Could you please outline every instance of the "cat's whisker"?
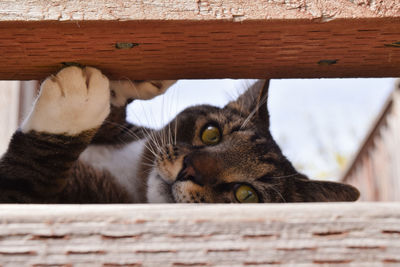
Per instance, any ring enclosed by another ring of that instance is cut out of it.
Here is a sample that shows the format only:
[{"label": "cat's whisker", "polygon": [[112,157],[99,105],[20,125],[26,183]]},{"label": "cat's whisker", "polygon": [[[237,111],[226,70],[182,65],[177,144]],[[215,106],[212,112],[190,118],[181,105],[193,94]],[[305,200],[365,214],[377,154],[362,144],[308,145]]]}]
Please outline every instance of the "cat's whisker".
[{"label": "cat's whisker", "polygon": [[[154,160],[155,159],[148,156],[143,155],[141,156],[142,158],[143,159],[149,162],[153,162]],[[143,164],[147,164],[155,166],[154,165],[153,163],[146,163],[142,162]]]},{"label": "cat's whisker", "polygon": [[170,133],[170,129],[168,129],[170,128],[166,129],[165,134],[165,140],[166,138],[165,142],[166,141],[165,145],[166,147],[171,145],[170,138],[171,137]]},{"label": "cat's whisker", "polygon": [[142,162],[141,165],[147,166],[149,167],[153,167],[156,165],[154,164],[146,163]]},{"label": "cat's whisker", "polygon": [[245,120],[240,128],[241,129],[242,129],[247,126],[247,125],[258,111],[261,106],[266,104],[268,97],[267,93],[266,95],[264,95],[262,99],[257,104],[255,108],[253,109]]},{"label": "cat's whisker", "polygon": [[159,148],[162,153],[164,153],[165,142],[164,139],[164,129],[163,129],[159,131],[157,131],[158,139],[159,141],[160,139],[160,143]]},{"label": "cat's whisker", "polygon": [[[134,141],[140,140],[144,138],[144,136],[140,136],[127,127],[118,123],[113,122],[106,119],[105,121],[104,119],[104,123],[109,124],[115,126],[124,131],[130,136],[134,138]],[[120,141],[125,144],[127,144],[130,142],[127,142],[124,140],[119,136],[118,137],[119,141]]]},{"label": "cat's whisker", "polygon": [[156,152],[161,150],[160,145],[157,143],[155,135],[154,137],[152,132],[148,135],[149,145],[149,149],[157,159],[159,157],[159,153]]},{"label": "cat's whisker", "polygon": [[[163,144],[163,148],[164,148],[169,144],[170,136],[170,125],[167,121],[168,120],[165,116],[166,114],[170,114],[171,112],[171,107],[172,106],[168,105],[165,104],[170,102],[168,100],[166,103],[166,94],[162,95],[162,101],[161,105],[163,112],[161,117],[162,121],[163,128],[162,130]],[[164,126],[168,123],[168,127],[166,127]]]},{"label": "cat's whisker", "polygon": [[167,145],[173,145],[172,134],[170,124],[169,125],[168,134],[169,144]]},{"label": "cat's whisker", "polygon": [[171,136],[170,129],[168,126],[166,130],[165,128],[165,150],[166,148],[166,151],[171,144],[171,140],[170,142]]},{"label": "cat's whisker", "polygon": [[[123,130],[127,130],[126,132],[133,137],[138,140],[144,139],[146,135],[147,134],[143,133],[143,137],[140,136],[135,133],[130,129],[125,126],[118,123],[113,122],[106,119],[104,122],[115,126]],[[145,143],[145,147],[155,156],[157,157],[157,154],[154,149]],[[140,130],[143,132],[145,132],[149,133],[151,131],[145,128],[141,128]],[[121,141],[126,144],[128,143],[122,140]]]},{"label": "cat's whisker", "polygon": [[[158,155],[159,154],[155,152],[158,150],[160,150],[161,146],[160,142],[159,144],[159,139],[157,135],[157,131],[153,130],[150,130],[146,128],[141,128],[142,131],[144,135],[152,146],[148,149],[153,153],[153,155],[157,157]],[[145,111],[143,105],[142,107],[144,115],[144,116],[148,122],[150,121],[147,118],[147,114]]]},{"label": "cat's whisker", "polygon": [[[178,103],[177,103],[179,99],[177,95],[178,91],[179,90],[173,90],[172,101],[170,101],[170,114],[175,114],[174,119],[174,120],[170,122],[169,126],[170,134],[170,142],[174,147],[176,144],[176,139],[177,127],[176,129],[177,114],[176,116],[177,111]],[[171,129],[171,126],[175,127],[173,128],[175,129]],[[174,125],[171,125],[172,124]]]},{"label": "cat's whisker", "polygon": [[[162,145],[161,141],[158,137],[160,136],[155,132],[157,131],[151,131],[148,136],[150,136],[151,140],[155,145],[157,149],[160,149]],[[141,101],[138,102],[142,110],[142,113],[144,117],[145,121],[147,121],[147,124],[151,124],[155,125],[154,117],[153,115],[149,116],[153,119],[151,120],[150,120],[146,109]],[[139,121],[142,120],[138,118],[136,114],[135,115],[137,120]],[[140,90],[138,93],[138,94],[140,98]]]},{"label": "cat's whisker", "polygon": [[[267,93],[262,96],[262,97],[258,102],[255,107],[249,114],[242,124],[243,125],[239,128],[242,129],[247,126],[247,125],[258,111],[260,108],[262,106],[267,104],[268,97],[268,93]],[[247,101],[251,100],[252,99],[247,99]]]},{"label": "cat's whisker", "polygon": [[166,143],[166,138],[165,140],[166,136],[165,129],[163,129],[160,131],[159,132],[161,143],[161,148],[164,154],[164,151]]},{"label": "cat's whisker", "polygon": [[171,133],[170,124],[168,124],[168,135],[167,133],[168,145],[172,144],[171,143]]},{"label": "cat's whisker", "polygon": [[[174,122],[175,120],[174,127],[174,140],[173,144],[174,146],[177,145],[177,137],[178,117],[179,116],[175,115]],[[176,103],[174,103],[175,111],[174,113],[177,114],[178,113],[177,110],[179,98],[179,90],[175,90],[173,91],[174,95],[173,99],[176,99]]]},{"label": "cat's whisker", "polygon": [[273,186],[275,185],[270,185],[269,184],[268,189],[272,189],[273,191],[277,193],[278,196],[282,199],[285,204],[286,202],[286,200],[283,196],[279,191],[280,190],[278,190]]},{"label": "cat's whisker", "polygon": [[[153,167],[155,167],[155,165],[153,166],[148,166],[151,168],[143,170],[143,173],[147,175],[150,175],[151,172],[153,172]],[[145,181],[143,181],[142,184],[146,186],[147,185]]]},{"label": "cat's whisker", "polygon": [[293,174],[281,176],[276,176],[275,177],[273,176],[268,178],[279,179],[288,178],[297,176],[300,174],[296,173],[293,173]]},{"label": "cat's whisker", "polygon": [[151,142],[156,144],[156,140],[155,131],[148,131],[147,129],[143,129],[142,131],[145,136],[146,136],[148,140],[152,141]]},{"label": "cat's whisker", "polygon": [[174,141],[173,145],[177,145],[177,134],[178,120],[176,115],[175,121],[174,134]]},{"label": "cat's whisker", "polygon": [[241,130],[246,127],[248,123],[249,123],[251,119],[254,115],[256,113],[250,113],[248,117],[245,119],[240,128],[240,130]]},{"label": "cat's whisker", "polygon": [[167,129],[164,128],[162,131],[163,145],[164,150],[167,144]]}]

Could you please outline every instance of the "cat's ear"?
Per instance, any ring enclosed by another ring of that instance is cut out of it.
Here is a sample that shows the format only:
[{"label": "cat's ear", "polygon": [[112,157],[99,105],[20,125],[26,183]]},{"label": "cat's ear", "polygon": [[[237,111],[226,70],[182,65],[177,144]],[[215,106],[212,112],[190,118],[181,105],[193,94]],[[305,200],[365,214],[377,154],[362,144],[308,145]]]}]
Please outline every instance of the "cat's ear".
[{"label": "cat's ear", "polygon": [[358,190],[353,186],[337,182],[323,181],[318,181],[310,180],[296,179],[295,184],[296,189],[296,193],[301,200],[301,202],[324,202],[347,201],[355,201],[359,198],[360,194]]},{"label": "cat's ear", "polygon": [[267,107],[267,103],[269,84],[269,79],[265,80],[259,80],[253,85],[249,88],[235,101],[228,103],[226,107],[234,109],[238,111],[242,114],[249,117],[253,120],[258,120],[269,125],[269,115]]}]

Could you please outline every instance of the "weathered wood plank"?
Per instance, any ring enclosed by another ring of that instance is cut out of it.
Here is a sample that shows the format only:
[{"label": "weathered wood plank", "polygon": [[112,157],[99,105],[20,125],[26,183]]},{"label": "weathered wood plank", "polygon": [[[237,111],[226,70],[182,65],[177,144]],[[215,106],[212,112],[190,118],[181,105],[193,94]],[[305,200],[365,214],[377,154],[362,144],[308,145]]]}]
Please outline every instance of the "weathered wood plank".
[{"label": "weathered wood plank", "polygon": [[0,4],[0,21],[41,21],[45,20],[58,21],[65,21],[78,20],[82,21],[99,20],[113,21],[118,20],[197,20],[230,20],[234,21],[274,19],[312,19],[324,21],[345,18],[367,18],[400,17],[400,3],[395,0],[385,0],[377,2],[367,1],[356,1],[338,0],[334,1],[306,0],[293,0],[289,1],[277,0],[255,0],[251,1],[237,0],[164,0],[136,1],[122,0],[118,1],[94,0],[47,1],[42,0],[2,0]]},{"label": "weathered wood plank", "polygon": [[[230,78],[359,77],[379,77],[400,76],[400,47],[395,43],[400,42],[400,2],[395,0],[369,1],[336,1],[304,0],[282,1],[255,0],[251,1],[235,0],[202,0],[102,1],[90,0],[54,1],[32,0],[0,1],[0,79],[41,79],[59,69],[63,62],[76,62],[102,68],[111,78],[149,79],[194,78]],[[121,42],[124,49],[115,48]]]},{"label": "weathered wood plank", "polygon": [[40,265],[109,266],[184,266],[256,266],[271,264],[289,265],[294,263],[307,265],[334,264],[361,266],[368,264],[381,266],[384,262],[400,264],[400,205],[396,203],[340,203],[330,204],[188,205],[58,205],[0,205],[0,261],[3,267],[15,264]]}]

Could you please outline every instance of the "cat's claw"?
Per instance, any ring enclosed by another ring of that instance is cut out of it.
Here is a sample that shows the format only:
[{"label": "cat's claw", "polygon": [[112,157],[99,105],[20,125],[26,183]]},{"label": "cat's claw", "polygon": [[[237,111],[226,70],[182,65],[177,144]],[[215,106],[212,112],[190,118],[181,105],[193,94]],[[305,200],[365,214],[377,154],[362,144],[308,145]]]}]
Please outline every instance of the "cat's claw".
[{"label": "cat's claw", "polygon": [[39,95],[30,114],[21,126],[22,133],[32,131],[56,134],[76,135],[84,131],[98,128],[103,122],[110,112],[110,99],[109,82],[108,78],[103,75],[100,70],[90,67],[81,68],[73,66],[69,67],[63,69],[55,75],[49,77],[42,83]]},{"label": "cat's claw", "polygon": [[130,100],[134,99],[138,99],[145,100],[153,98],[163,93],[171,86],[177,81],[175,80],[148,80],[142,81],[120,80],[116,80],[114,81],[110,81],[111,99],[111,103],[115,106],[123,106]]}]

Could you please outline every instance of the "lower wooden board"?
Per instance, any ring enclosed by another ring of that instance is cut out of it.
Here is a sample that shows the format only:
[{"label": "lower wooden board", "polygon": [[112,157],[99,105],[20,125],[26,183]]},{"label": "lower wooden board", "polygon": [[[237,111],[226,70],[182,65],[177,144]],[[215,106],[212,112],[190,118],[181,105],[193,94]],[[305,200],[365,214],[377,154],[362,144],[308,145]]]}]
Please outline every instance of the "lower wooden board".
[{"label": "lower wooden board", "polygon": [[385,264],[400,265],[400,203],[333,203],[325,204],[315,203],[311,204],[199,205],[188,204],[142,205],[0,205],[0,266],[7,266],[254,266],[303,264],[303,266],[324,265],[381,266]]},{"label": "lower wooden board", "polygon": [[40,80],[69,64],[91,65],[102,69],[110,78],[139,80],[146,79],[219,78],[310,78],[333,77],[400,77],[400,18],[338,19],[324,22],[304,19],[280,20],[248,20],[239,22],[219,20],[215,21],[164,21],[158,20],[136,21],[6,21],[0,22],[0,80]]}]

